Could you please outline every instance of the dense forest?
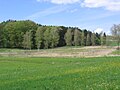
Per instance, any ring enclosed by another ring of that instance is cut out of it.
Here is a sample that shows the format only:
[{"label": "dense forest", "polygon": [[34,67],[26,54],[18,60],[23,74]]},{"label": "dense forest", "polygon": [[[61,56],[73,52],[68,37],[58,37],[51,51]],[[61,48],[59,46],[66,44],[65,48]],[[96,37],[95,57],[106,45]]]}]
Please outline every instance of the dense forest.
[{"label": "dense forest", "polygon": [[45,49],[57,47],[68,46],[90,46],[101,45],[105,45],[106,43],[106,34],[104,33],[100,33],[100,34],[92,32],[86,29],[82,30],[76,27],[72,27],[58,26],[49,26],[38,24],[30,20],[23,20],[19,21],[13,20],[7,20],[9,21],[4,21],[0,23],[0,48],[16,48],[33,49],[41,49],[45,48]]}]

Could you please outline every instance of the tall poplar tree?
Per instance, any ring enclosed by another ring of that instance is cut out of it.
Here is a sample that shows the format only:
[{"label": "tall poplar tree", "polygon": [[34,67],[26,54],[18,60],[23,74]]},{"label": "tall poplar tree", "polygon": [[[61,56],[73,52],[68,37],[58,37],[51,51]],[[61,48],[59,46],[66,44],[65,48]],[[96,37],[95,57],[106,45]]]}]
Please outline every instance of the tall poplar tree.
[{"label": "tall poplar tree", "polygon": [[35,36],[36,44],[39,52],[39,48],[40,49],[42,45],[44,40],[44,36],[45,28],[42,26],[38,27],[38,28],[35,35],[36,37]]},{"label": "tall poplar tree", "polygon": [[75,28],[74,35],[74,45],[76,46],[80,46],[81,44],[81,34],[80,30],[76,29]]},{"label": "tall poplar tree", "polygon": [[97,44],[95,42],[96,38],[96,34],[94,33],[93,32],[91,38],[92,46],[95,46]]},{"label": "tall poplar tree", "polygon": [[84,39],[85,41],[84,31],[82,31],[81,42],[81,46],[85,46],[85,44]]},{"label": "tall poplar tree", "polygon": [[86,45],[89,46],[90,46],[91,42],[91,38],[89,32],[87,35]]},{"label": "tall poplar tree", "polygon": [[66,33],[65,36],[65,41],[67,46],[72,46],[73,42],[72,41],[72,29],[70,28],[68,28]]},{"label": "tall poplar tree", "polygon": [[30,39],[32,39],[31,35],[31,31],[28,31],[24,34],[23,39],[23,47],[26,49],[30,49],[31,51],[32,44],[32,40]]},{"label": "tall poplar tree", "polygon": [[59,42],[60,37],[59,32],[59,28],[57,27],[53,27],[51,30],[51,47],[53,48],[57,46]]},{"label": "tall poplar tree", "polygon": [[44,48],[47,49],[51,46],[51,37],[50,33],[51,29],[50,27],[47,27],[46,31],[44,33]]}]

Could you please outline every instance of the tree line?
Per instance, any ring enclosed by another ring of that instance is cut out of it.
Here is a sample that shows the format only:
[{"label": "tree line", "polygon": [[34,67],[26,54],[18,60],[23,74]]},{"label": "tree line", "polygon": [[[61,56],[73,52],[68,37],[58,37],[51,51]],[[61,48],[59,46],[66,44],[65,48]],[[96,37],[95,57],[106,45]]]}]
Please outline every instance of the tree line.
[{"label": "tree line", "polygon": [[16,48],[33,49],[45,49],[58,47],[67,46],[90,46],[101,45],[105,45],[106,43],[106,34],[104,33],[100,33],[100,34],[92,32],[86,29],[82,30],[76,27],[72,27],[58,26],[49,26],[38,24],[30,20],[23,20],[19,21],[13,20],[7,20],[9,21],[4,21],[0,23],[0,47],[3,48]]}]

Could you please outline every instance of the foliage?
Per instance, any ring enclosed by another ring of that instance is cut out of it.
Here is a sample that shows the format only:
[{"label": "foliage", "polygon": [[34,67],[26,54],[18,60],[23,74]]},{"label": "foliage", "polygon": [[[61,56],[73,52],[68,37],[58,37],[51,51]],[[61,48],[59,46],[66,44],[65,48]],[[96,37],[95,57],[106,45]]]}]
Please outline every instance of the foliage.
[{"label": "foliage", "polygon": [[73,42],[72,41],[72,34],[73,36],[72,32],[73,33],[71,28],[68,28],[67,33],[66,31],[65,37],[66,45],[68,46],[72,46]]},{"label": "foliage", "polygon": [[91,37],[92,46],[95,46],[96,45],[95,40],[96,40],[96,36],[94,32]]},{"label": "foliage", "polygon": [[[92,41],[94,41],[94,45],[100,45],[100,35],[96,33],[97,34],[93,34],[92,32],[85,30],[87,29],[81,30],[77,27],[73,27],[55,26],[47,26],[41,25],[29,20],[23,20],[19,21],[13,20],[9,20],[0,23],[0,47],[3,48],[25,48],[26,45],[22,43],[25,41],[25,37],[28,37],[26,36],[25,35],[27,31],[27,34],[30,30],[31,34],[31,43],[32,41],[31,49],[36,49],[37,47],[38,51],[40,49],[47,48],[51,48],[65,46],[84,46],[92,45]],[[94,35],[93,37],[91,36]],[[28,48],[27,46],[26,48]],[[96,38],[93,38],[94,37]]]},{"label": "foliage", "polygon": [[23,45],[25,49],[31,49],[32,47],[32,40],[31,33],[32,35],[31,31],[27,31],[24,35],[23,40]]},{"label": "foliage", "polygon": [[106,41],[107,37],[105,33],[101,33],[101,45],[106,45]]},{"label": "foliage", "polygon": [[106,37],[107,37],[105,33],[103,35],[103,45],[106,45]]},{"label": "foliage", "polygon": [[113,35],[115,40],[116,40],[118,45],[118,49],[119,49],[120,39],[120,24],[116,25],[117,24],[114,24],[111,29],[112,35]]},{"label": "foliage", "polygon": [[91,44],[91,40],[90,33],[87,34],[86,46],[90,46]]},{"label": "foliage", "polygon": [[106,45],[109,46],[117,46],[118,43],[117,42],[114,38],[115,37],[111,35],[107,35],[106,40]]},{"label": "foliage", "polygon": [[100,34],[96,33],[95,34],[95,45],[101,45],[101,38]]},{"label": "foliage", "polygon": [[74,34],[74,45],[76,46],[80,46],[81,44],[81,31],[77,29],[75,29]]},{"label": "foliage", "polygon": [[22,45],[23,39],[23,35],[28,31],[32,30],[36,30],[38,26],[37,25],[37,24],[32,21],[28,20],[24,21],[18,21],[8,20],[10,21],[2,22],[0,25],[2,25],[2,29],[1,27],[0,29],[2,36],[2,43],[1,47],[9,48],[7,47],[12,48],[22,48],[23,46]]},{"label": "foliage", "polygon": [[44,33],[44,48],[47,49],[51,46],[51,38],[50,31],[51,33],[51,28],[49,26],[49,29],[48,27]]},{"label": "foliage", "polygon": [[42,45],[44,42],[44,36],[45,28],[42,26],[38,27],[38,28],[35,35],[36,36],[35,40],[36,38],[36,43],[38,50],[44,45]]},{"label": "foliage", "polygon": [[82,31],[81,42],[81,46],[85,46],[85,40],[84,42],[85,38],[84,31]]},{"label": "foliage", "polygon": [[53,48],[57,46],[59,42],[60,37],[59,34],[59,28],[57,27],[53,27],[51,31],[51,47]]}]

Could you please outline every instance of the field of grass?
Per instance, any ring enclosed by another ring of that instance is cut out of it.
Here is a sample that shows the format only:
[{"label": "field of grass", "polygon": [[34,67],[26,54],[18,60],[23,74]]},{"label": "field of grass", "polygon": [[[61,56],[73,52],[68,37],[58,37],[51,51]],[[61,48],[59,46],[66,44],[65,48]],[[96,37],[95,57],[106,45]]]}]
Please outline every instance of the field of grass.
[{"label": "field of grass", "polygon": [[107,45],[110,46],[118,46],[118,45],[117,41],[113,41],[115,40],[107,42]]},{"label": "field of grass", "polygon": [[117,51],[113,51],[112,54],[115,55],[120,55],[120,50],[115,50]]},{"label": "field of grass", "polygon": [[25,58],[1,57],[0,60],[0,90],[120,90],[120,57],[109,57],[89,58]]}]

